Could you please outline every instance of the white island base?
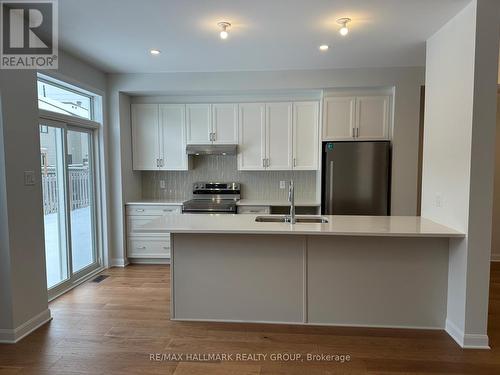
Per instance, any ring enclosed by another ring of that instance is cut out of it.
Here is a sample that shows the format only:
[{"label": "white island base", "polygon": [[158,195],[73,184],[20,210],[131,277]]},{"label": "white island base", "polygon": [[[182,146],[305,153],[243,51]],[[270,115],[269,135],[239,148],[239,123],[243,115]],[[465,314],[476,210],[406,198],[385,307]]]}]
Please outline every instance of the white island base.
[{"label": "white island base", "polygon": [[172,319],[179,320],[286,323],[386,327],[427,328],[444,328],[446,316],[448,253],[448,238],[407,238],[300,235],[185,234],[177,233],[172,236],[171,270],[172,274]]},{"label": "white island base", "polygon": [[413,217],[327,216],[328,224],[299,223],[295,224],[255,222],[255,215],[168,215],[144,225],[139,232],[171,232],[171,318],[177,320],[275,323],[445,329],[447,310],[449,241],[463,241],[464,234],[426,219]]}]

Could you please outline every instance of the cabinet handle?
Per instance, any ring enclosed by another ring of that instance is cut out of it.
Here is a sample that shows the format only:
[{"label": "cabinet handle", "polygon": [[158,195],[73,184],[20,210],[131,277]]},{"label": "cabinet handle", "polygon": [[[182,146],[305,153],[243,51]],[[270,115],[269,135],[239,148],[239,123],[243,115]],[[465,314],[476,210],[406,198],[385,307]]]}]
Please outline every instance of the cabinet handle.
[{"label": "cabinet handle", "polygon": [[211,140],[216,141],[216,132],[212,133],[213,135],[213,139]]},{"label": "cabinet handle", "polygon": [[265,159],[267,160],[266,164],[268,164],[265,166],[270,167],[270,159],[268,158],[269,159]]},{"label": "cabinet handle", "polygon": [[296,167],[297,162],[296,164],[296,158],[293,158],[293,167]]},{"label": "cabinet handle", "polygon": [[356,128],[351,128],[351,137],[354,138],[355,138],[356,133],[354,132],[356,132]]},{"label": "cabinet handle", "polygon": [[359,127],[357,127],[356,130],[356,138],[359,138]]},{"label": "cabinet handle", "polygon": [[139,246],[141,247],[138,247],[135,249],[142,250],[146,249],[146,246]]},{"label": "cabinet handle", "polygon": [[266,167],[266,160],[264,157],[262,160],[262,166],[265,167]]},{"label": "cabinet handle", "polygon": [[165,164],[165,160],[167,159],[162,159],[164,158],[160,159],[160,163],[161,165],[159,166],[164,167]]},{"label": "cabinet handle", "polygon": [[163,246],[164,251],[165,250],[168,250],[169,248],[170,247]]},{"label": "cabinet handle", "polygon": [[171,209],[163,209],[163,212],[172,212],[175,210]]},{"label": "cabinet handle", "polygon": [[136,212],[144,212],[144,209],[136,209]]}]

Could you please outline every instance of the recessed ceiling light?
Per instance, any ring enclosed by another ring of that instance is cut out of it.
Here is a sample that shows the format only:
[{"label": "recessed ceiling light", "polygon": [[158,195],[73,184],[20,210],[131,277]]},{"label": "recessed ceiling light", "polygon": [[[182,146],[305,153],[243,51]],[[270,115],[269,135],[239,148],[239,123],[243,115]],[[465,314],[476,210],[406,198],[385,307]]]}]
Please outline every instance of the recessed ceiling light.
[{"label": "recessed ceiling light", "polygon": [[228,38],[228,30],[231,26],[232,25],[228,22],[220,22],[217,24],[221,29],[220,34],[220,38],[224,40]]},{"label": "recessed ceiling light", "polygon": [[320,45],[319,48],[319,50],[323,51],[327,51],[329,48],[329,46],[325,44],[324,45]]},{"label": "recessed ceiling light", "polygon": [[350,18],[340,18],[336,20],[336,22],[342,25],[342,26],[339,31],[342,36],[346,36],[348,34],[349,30],[347,26],[348,23],[352,21],[351,20]]},{"label": "recessed ceiling light", "polygon": [[156,49],[151,49],[150,52],[150,54],[155,56],[160,54],[161,52],[160,50]]}]

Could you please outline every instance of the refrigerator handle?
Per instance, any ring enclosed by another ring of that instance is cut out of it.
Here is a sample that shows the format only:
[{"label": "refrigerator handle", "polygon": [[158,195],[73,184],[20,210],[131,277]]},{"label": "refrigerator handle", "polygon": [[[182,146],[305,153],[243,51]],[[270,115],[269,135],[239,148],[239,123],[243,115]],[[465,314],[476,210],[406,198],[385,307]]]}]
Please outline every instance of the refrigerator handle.
[{"label": "refrigerator handle", "polygon": [[328,208],[327,206],[328,211],[327,214],[333,215],[333,172],[334,162],[330,160],[329,165],[329,174],[328,172],[329,177],[329,181],[328,198]]}]

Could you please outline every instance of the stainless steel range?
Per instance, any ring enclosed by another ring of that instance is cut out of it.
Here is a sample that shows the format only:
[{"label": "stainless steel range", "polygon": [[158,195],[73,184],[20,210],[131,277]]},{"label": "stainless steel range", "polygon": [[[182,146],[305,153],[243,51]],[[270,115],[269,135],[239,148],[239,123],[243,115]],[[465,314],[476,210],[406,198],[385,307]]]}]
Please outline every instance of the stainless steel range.
[{"label": "stainless steel range", "polygon": [[182,213],[211,213],[232,214],[236,214],[236,203],[240,198],[240,183],[234,182],[197,182],[193,184],[193,199],[192,199],[183,203]]}]

